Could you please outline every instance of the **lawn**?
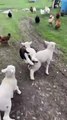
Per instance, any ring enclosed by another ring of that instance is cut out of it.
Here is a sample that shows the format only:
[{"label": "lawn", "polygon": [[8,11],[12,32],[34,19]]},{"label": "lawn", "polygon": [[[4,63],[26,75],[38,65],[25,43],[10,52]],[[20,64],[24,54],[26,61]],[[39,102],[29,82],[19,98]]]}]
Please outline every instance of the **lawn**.
[{"label": "lawn", "polygon": [[[30,6],[34,6],[38,8],[36,9],[44,8],[46,6],[51,6],[51,3],[52,1],[49,2],[49,0],[38,0],[34,3],[29,3],[28,0],[17,0],[19,1],[15,0],[0,0],[0,9],[3,9],[1,10],[12,8],[13,14],[13,15],[12,19],[9,19],[5,13],[4,15],[1,11],[0,14],[0,34],[7,34],[9,31],[12,35],[12,40],[14,41],[22,39],[23,36],[20,30],[19,25],[21,20],[24,19],[29,16],[30,18],[31,16],[34,21],[34,17],[38,14],[39,15],[41,20],[40,24],[36,25],[35,23],[33,24],[35,29],[39,35],[40,34],[44,39],[51,41],[51,40],[56,42],[60,48],[64,53],[64,56],[67,57],[67,29],[66,31],[67,27],[66,29],[67,25],[67,16],[61,17],[61,23],[62,23],[61,27],[58,31],[48,25],[48,20],[49,16],[45,15],[46,16],[41,16],[38,9],[37,13],[32,14],[32,13],[22,11],[22,8],[27,8],[25,7],[29,8]],[[54,9],[56,10],[52,10],[52,13],[55,15],[59,10],[60,9]],[[14,9],[16,10],[13,10]]]},{"label": "lawn", "polygon": [[18,9],[27,7],[28,8],[30,6],[36,6],[38,8],[45,7],[43,6],[51,5],[51,0],[50,1],[48,0],[38,0],[34,3],[29,3],[29,0],[0,0],[0,8],[4,9],[5,8],[18,8]]}]

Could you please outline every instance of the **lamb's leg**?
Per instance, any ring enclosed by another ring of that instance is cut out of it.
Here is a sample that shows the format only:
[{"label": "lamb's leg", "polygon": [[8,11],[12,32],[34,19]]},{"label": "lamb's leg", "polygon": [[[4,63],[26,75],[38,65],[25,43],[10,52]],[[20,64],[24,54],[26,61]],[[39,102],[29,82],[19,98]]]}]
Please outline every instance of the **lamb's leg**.
[{"label": "lamb's leg", "polygon": [[46,70],[46,74],[49,75],[48,68],[49,70],[50,61],[47,61]]},{"label": "lamb's leg", "polygon": [[8,106],[7,104],[6,109],[4,115],[3,120],[14,120],[16,119],[11,119],[9,115],[10,114],[12,103],[11,105],[11,101],[10,99]]},{"label": "lamb's leg", "polygon": [[34,80],[34,70],[32,69],[30,69],[30,79],[33,80]]},{"label": "lamb's leg", "polygon": [[21,94],[21,91],[20,91],[18,86],[16,86],[17,93],[20,94]]},{"label": "lamb's leg", "polygon": [[34,64],[29,58],[27,54],[28,53],[25,53],[25,57],[27,61],[27,63],[31,64],[29,65],[34,65]]},{"label": "lamb's leg", "polygon": [[30,79],[33,80],[34,80],[34,75],[35,71],[36,71],[41,67],[41,63],[38,61],[39,62],[34,64],[36,65],[32,66],[32,68],[30,70]]}]

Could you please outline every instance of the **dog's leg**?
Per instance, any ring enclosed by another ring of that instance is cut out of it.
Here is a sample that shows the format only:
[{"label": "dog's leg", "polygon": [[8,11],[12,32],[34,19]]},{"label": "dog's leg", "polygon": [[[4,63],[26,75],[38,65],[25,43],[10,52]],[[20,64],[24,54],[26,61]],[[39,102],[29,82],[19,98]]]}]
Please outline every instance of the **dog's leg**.
[{"label": "dog's leg", "polygon": [[11,119],[9,115],[10,115],[11,108],[12,104],[11,105],[11,100],[9,100],[8,104],[5,109],[6,109],[4,115],[3,120],[14,120],[16,119]]},{"label": "dog's leg", "polygon": [[39,62],[34,64],[36,65],[32,66],[32,68],[30,70],[30,79],[33,80],[34,80],[34,75],[35,71],[37,71],[41,66],[41,62],[37,61]]},{"label": "dog's leg", "polygon": [[34,65],[34,64],[29,58],[27,54],[28,53],[25,53],[25,57],[27,61],[27,63],[31,64],[29,65]]},{"label": "dog's leg", "polygon": [[18,86],[16,86],[17,93],[20,95],[21,93],[21,91],[20,91]]},{"label": "dog's leg", "polygon": [[49,75],[48,68],[49,70],[50,61],[47,61],[46,70],[46,74]]}]

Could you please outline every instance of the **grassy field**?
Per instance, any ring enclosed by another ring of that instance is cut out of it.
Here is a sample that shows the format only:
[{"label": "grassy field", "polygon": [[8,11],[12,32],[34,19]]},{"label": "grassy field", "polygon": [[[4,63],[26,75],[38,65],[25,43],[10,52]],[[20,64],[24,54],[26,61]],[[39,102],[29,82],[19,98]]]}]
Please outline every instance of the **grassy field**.
[{"label": "grassy field", "polygon": [[38,0],[34,3],[30,3],[29,0],[0,0],[0,8],[4,9],[5,8],[18,8],[18,9],[27,7],[28,8],[30,6],[36,6],[38,8],[45,7],[43,6],[51,5],[51,1],[53,0]]},{"label": "grassy field", "polygon": [[[36,30],[43,38],[48,40],[51,41],[51,40],[56,42],[61,49],[65,54],[64,54],[66,58],[67,54],[67,29],[66,31],[67,27],[67,16],[61,17],[61,24],[62,22],[61,28],[57,31],[53,28],[48,25],[48,20],[49,16],[45,15],[46,16],[41,16],[39,12],[38,10],[38,12],[34,14],[26,12],[24,12],[23,13],[22,8],[27,8],[25,7],[29,8],[30,6],[34,6],[38,8],[38,9],[40,8],[44,8],[46,6],[51,6],[51,2],[52,0],[49,3],[49,0],[37,0],[37,2],[33,3],[29,3],[28,0],[17,0],[19,1],[15,0],[0,0],[0,9],[3,9],[1,10],[12,8],[12,9],[13,13],[13,15],[12,19],[9,19],[5,13],[4,15],[1,11],[0,14],[0,34],[2,34],[3,35],[8,33],[9,31],[12,35],[12,40],[14,41],[22,39],[22,35],[23,36],[20,30],[19,25],[21,20],[29,16],[33,18],[34,21],[34,17],[35,17],[37,13],[40,17],[41,21],[39,25],[34,24],[34,26]],[[56,10],[52,10],[53,15],[54,14],[60,10],[58,9],[54,9]],[[15,10],[13,10],[14,9],[15,7]]]}]

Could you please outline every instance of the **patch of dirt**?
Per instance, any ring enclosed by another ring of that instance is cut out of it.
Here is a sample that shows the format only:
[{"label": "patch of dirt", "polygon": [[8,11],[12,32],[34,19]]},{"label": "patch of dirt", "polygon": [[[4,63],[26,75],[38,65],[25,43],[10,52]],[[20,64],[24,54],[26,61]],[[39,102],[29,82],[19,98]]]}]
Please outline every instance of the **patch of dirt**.
[{"label": "patch of dirt", "polygon": [[[29,71],[26,64],[22,60],[19,55],[19,49],[20,43],[18,42],[15,43],[8,43],[11,45],[4,47],[6,46],[0,46],[0,71],[3,67],[4,69],[8,64],[12,64],[16,66],[16,77],[18,81],[18,84],[22,93],[21,95],[17,95],[17,93],[14,94],[14,97],[12,101],[12,109],[10,115],[13,118],[15,118],[15,120],[67,120],[67,65],[66,65],[60,60],[60,56],[62,55],[58,49],[54,54],[54,61],[51,62],[49,70],[49,76],[46,76],[45,71],[45,65],[43,64],[39,71],[38,70],[35,74],[35,81],[31,81],[29,75]],[[31,19],[30,17],[29,19],[22,20],[20,24],[21,32],[23,35],[23,41],[33,41],[32,46],[34,48],[38,51],[39,50],[45,49],[44,42],[44,41],[39,34],[37,34],[32,24]],[[2,80],[4,76],[2,75],[0,75],[0,80]]]}]

